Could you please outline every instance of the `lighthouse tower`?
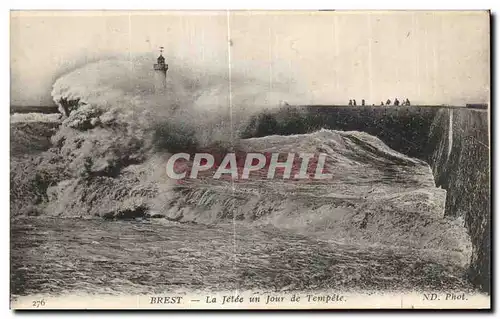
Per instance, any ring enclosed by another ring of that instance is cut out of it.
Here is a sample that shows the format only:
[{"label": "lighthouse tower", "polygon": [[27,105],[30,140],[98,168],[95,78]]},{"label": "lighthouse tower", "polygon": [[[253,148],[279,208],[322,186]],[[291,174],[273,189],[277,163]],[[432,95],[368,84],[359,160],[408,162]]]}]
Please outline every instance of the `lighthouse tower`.
[{"label": "lighthouse tower", "polygon": [[157,94],[161,94],[165,93],[166,87],[166,75],[168,68],[168,64],[165,63],[165,59],[162,54],[164,48],[160,46],[160,54],[158,58],[157,57],[157,62],[154,66],[155,82],[155,91]]}]

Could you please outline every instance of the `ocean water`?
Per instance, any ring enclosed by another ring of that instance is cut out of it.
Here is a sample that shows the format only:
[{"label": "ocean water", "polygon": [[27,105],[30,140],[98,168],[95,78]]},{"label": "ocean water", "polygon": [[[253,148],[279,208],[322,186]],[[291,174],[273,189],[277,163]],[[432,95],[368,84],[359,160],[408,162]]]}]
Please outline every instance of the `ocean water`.
[{"label": "ocean water", "polygon": [[200,290],[223,291],[231,290],[280,291],[335,289],[342,291],[467,291],[472,289],[456,268],[427,259],[414,250],[394,247],[351,245],[322,240],[269,226],[250,227],[241,223],[212,226],[204,225],[171,223],[159,220],[113,221],[36,217],[16,220],[12,225],[11,286],[13,297],[33,294],[58,296],[66,294],[149,294],[180,290]]},{"label": "ocean water", "polygon": [[[252,116],[261,113],[265,108],[280,109],[279,104],[254,82],[235,80],[232,93],[233,108],[227,108],[227,89],[223,76],[210,78],[221,82],[198,83],[188,72],[169,84],[167,96],[157,96],[151,90],[150,64],[134,65],[129,61],[99,61],[63,76],[54,83],[52,95],[57,106],[68,115],[55,125],[41,122],[15,123],[11,126],[13,156],[11,160],[11,288],[12,295],[88,293],[126,294],[151,293],[188,289],[281,291],[335,289],[358,291],[472,290],[465,277],[471,258],[471,241],[461,218],[445,216],[446,190],[436,186],[430,166],[422,160],[399,153],[374,136],[357,130],[347,131],[316,129],[303,134],[280,136],[271,130],[259,138],[242,138]],[[165,160],[174,152],[223,154],[229,151],[240,153],[326,153],[325,167],[333,176],[327,180],[284,180],[278,176],[270,180],[260,171],[247,180],[212,179],[210,170],[195,179],[176,182],[165,177]]]},{"label": "ocean water", "polygon": [[[389,148],[378,139],[365,133],[322,130],[315,133],[289,136],[272,136],[241,141],[241,151],[257,150],[261,152],[324,152],[328,156],[324,167],[334,175],[331,180],[299,180],[267,179],[259,171],[246,181],[212,180],[210,170],[196,179],[162,188],[151,199],[149,213],[139,216],[124,216],[115,211],[112,219],[103,208],[110,201],[121,202],[135,196],[141,199],[143,195],[124,181],[110,176],[115,184],[104,183],[102,177],[78,182],[71,187],[64,183],[38,216],[13,214],[11,225],[11,280],[13,296],[36,294],[60,295],[69,293],[106,294],[147,294],[178,290],[203,290],[220,291],[235,290],[280,291],[338,289],[345,291],[398,291],[473,290],[464,275],[470,256],[470,241],[462,224],[444,217],[445,190],[435,187],[429,166],[423,161],[405,156]],[[126,173],[142,176],[135,168]],[[140,179],[139,187],[150,179]]]}]

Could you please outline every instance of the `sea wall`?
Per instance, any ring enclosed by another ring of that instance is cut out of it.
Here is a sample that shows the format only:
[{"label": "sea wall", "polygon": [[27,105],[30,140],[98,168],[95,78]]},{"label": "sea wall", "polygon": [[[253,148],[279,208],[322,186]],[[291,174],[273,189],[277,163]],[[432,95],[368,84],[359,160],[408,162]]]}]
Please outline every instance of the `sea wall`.
[{"label": "sea wall", "polygon": [[490,292],[491,211],[490,188],[490,156],[488,126],[488,112],[469,109],[443,109],[438,111],[429,133],[429,163],[433,169],[436,185],[447,190],[445,210],[446,215],[464,219],[466,227],[470,235],[473,247],[471,266],[469,273],[470,280],[485,292]]},{"label": "sea wall", "polygon": [[391,148],[409,156],[424,160],[428,159],[427,155],[428,133],[438,110],[432,107],[383,107],[371,106],[359,107],[337,106],[307,106],[299,108],[291,107],[282,109],[278,112],[266,113],[254,118],[242,136],[247,137],[259,137],[274,134],[284,135],[310,133],[322,128],[347,131],[362,131],[378,137]]},{"label": "sea wall", "polygon": [[278,112],[263,114],[253,119],[243,136],[251,137],[279,134],[283,135],[307,133],[323,128],[338,130],[350,130],[363,131],[378,137],[391,148],[409,156],[421,159],[429,163],[433,171],[436,186],[446,189],[447,193],[445,209],[445,215],[463,220],[473,243],[473,252],[468,278],[483,291],[490,293],[490,221],[491,217],[488,111],[459,108],[422,107],[385,107],[367,106],[363,107],[325,106],[307,106],[305,107],[284,109]]}]

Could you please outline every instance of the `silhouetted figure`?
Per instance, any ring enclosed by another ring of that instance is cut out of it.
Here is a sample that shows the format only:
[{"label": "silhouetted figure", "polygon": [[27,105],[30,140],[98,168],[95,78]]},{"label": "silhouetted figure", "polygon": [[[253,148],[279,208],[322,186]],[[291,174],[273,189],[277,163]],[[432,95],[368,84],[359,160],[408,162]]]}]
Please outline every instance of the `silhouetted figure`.
[{"label": "silhouetted figure", "polygon": [[395,106],[399,106],[400,103],[398,99],[396,98],[395,97],[394,104]]},{"label": "silhouetted figure", "polygon": [[365,99],[362,99],[362,106],[365,106]]},{"label": "silhouetted figure", "polygon": [[389,98],[386,102],[386,105],[391,105],[391,101]]},{"label": "silhouetted figure", "polygon": [[347,105],[352,106],[352,100],[349,100],[349,104]]},{"label": "silhouetted figure", "polygon": [[380,105],[383,106],[384,106],[384,102],[382,100]]},{"label": "silhouetted figure", "polygon": [[353,99],[353,105],[356,106],[357,104],[356,105],[356,101],[357,100]]},{"label": "silhouetted figure", "polygon": [[408,100],[407,98],[405,102],[407,106],[410,106],[411,105],[409,99]]}]

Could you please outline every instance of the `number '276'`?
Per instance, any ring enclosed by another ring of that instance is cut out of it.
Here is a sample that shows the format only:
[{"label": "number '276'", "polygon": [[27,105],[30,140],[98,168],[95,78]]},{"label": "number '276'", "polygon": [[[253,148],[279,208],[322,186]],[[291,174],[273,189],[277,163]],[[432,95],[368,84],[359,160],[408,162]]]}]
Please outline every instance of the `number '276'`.
[{"label": "number '276'", "polygon": [[45,306],[45,300],[41,299],[43,300],[34,300],[33,303],[33,307],[37,308]]}]

